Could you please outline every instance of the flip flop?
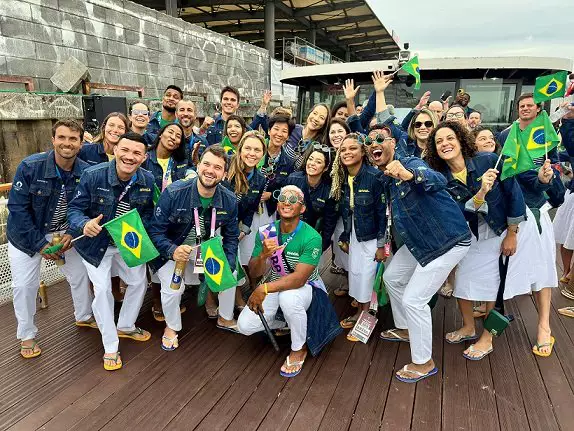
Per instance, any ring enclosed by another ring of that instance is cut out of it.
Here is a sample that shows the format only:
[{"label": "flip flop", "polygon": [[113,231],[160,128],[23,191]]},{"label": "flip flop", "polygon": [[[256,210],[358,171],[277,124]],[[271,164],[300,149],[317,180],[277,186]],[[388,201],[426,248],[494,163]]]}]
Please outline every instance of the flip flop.
[{"label": "flip flop", "polygon": [[574,300],[574,292],[573,292],[567,287],[563,287],[565,288],[560,289],[560,293],[565,297],[569,299]]},{"label": "flip flop", "polygon": [[123,338],[128,338],[133,340],[138,341],[144,342],[149,340],[151,338],[151,334],[149,332],[137,327],[132,331],[124,331],[118,330],[117,333],[118,333],[118,337]]},{"label": "flip flop", "polygon": [[177,334],[172,338],[168,337],[164,335],[163,334],[162,339],[161,348],[166,351],[172,351],[179,347],[178,340],[178,336]]},{"label": "flip flop", "polygon": [[119,350],[115,355],[115,357],[107,356],[106,354],[102,357],[106,360],[110,360],[114,362],[114,365],[111,366],[106,364],[104,361],[104,369],[108,371],[112,371],[117,370],[122,368],[123,364],[121,360],[120,354]]},{"label": "flip flop", "polygon": [[336,296],[340,297],[347,296],[349,291],[348,288],[343,288],[339,287],[339,288],[334,289],[333,294]]},{"label": "flip flop", "polygon": [[[457,331],[452,331],[454,332],[447,333],[445,337],[445,341],[450,344],[458,344],[462,343],[466,341],[473,341],[478,339],[478,337],[476,334],[472,335],[463,335],[461,334]],[[456,338],[450,340],[448,336],[451,334],[456,334]]]},{"label": "flip flop", "polygon": [[[395,342],[410,342],[409,338],[406,338],[401,336],[397,333],[397,329],[392,329],[381,332],[380,337],[382,339],[386,341]],[[383,334],[387,333],[391,335],[392,336],[385,335]]]},{"label": "flip flop", "polygon": [[356,323],[358,319],[353,316],[350,316],[344,319],[345,320],[340,321],[340,326],[344,329],[349,329],[353,328]]},{"label": "flip flop", "polygon": [[[551,335],[550,342],[546,343],[538,344],[538,343],[534,346],[533,346],[532,350],[535,355],[542,357],[548,357],[552,354],[554,343],[555,345],[555,338]],[[548,347],[549,346],[550,347],[550,351],[548,353],[544,353],[540,352],[540,349],[544,347]]]},{"label": "flip flop", "polygon": [[[38,346],[38,350],[35,350],[36,347],[38,343],[34,341],[31,346],[25,346],[21,344],[20,349],[20,353],[23,358],[28,359],[40,356],[42,352],[42,351]],[[32,350],[33,353],[26,355],[22,352],[25,350]]]},{"label": "flip flop", "polygon": [[214,319],[218,318],[218,307],[207,307],[206,305],[205,309],[209,319]]},{"label": "flip flop", "polygon": [[571,307],[566,307],[558,309],[558,313],[565,316],[574,318],[574,307],[570,306]]},{"label": "flip flop", "polygon": [[285,371],[280,370],[280,374],[281,376],[289,378],[294,377],[299,374],[302,370],[302,367],[305,361],[307,355],[305,354],[304,358],[300,361],[290,362],[290,356],[288,355],[284,363],[286,367],[298,366],[300,367],[298,370],[291,373],[283,372]]},{"label": "flip flop", "polygon": [[275,329],[273,333],[275,335],[273,336],[280,337],[290,335],[290,331],[291,332],[289,327],[283,327],[285,328]]},{"label": "flip flop", "polygon": [[566,276],[564,276],[559,279],[559,282],[564,284],[568,284],[570,280],[571,279]]},{"label": "flip flop", "polygon": [[395,376],[399,381],[407,383],[415,383],[426,378],[434,375],[438,373],[438,368],[434,368],[427,373],[423,373],[413,370],[408,370],[408,363],[399,371],[403,371],[418,375],[414,378],[408,378],[400,376],[397,371],[395,374]]},{"label": "flip flop", "polygon": [[351,304],[351,307],[356,308],[360,307],[359,306],[358,302],[356,302],[358,301],[354,299]]},{"label": "flip flop", "polygon": [[361,341],[359,339],[353,336],[349,333],[346,337],[348,341],[355,342]]},{"label": "flip flop", "polygon": [[231,332],[235,333],[239,333],[239,331],[236,323],[233,324],[228,326],[217,323],[217,328]]},{"label": "flip flop", "polygon": [[164,322],[165,320],[165,318],[163,312],[159,310],[156,310],[154,306],[152,306],[152,313],[154,320],[155,320],[159,322]]},{"label": "flip flop", "polygon": [[492,346],[488,351],[484,351],[477,349],[475,349],[474,345],[471,345],[468,349],[470,353],[475,352],[481,353],[480,354],[480,355],[476,357],[463,353],[463,357],[469,360],[473,361],[477,361],[481,360],[493,351],[493,350]]},{"label": "flip flop", "polygon": [[485,316],[486,314],[486,312],[482,310],[480,306],[474,306],[473,309],[473,317],[476,318],[480,318]]},{"label": "flip flop", "polygon": [[89,319],[85,321],[76,321],[75,324],[76,326],[81,327],[88,327],[96,329],[98,328],[97,324],[93,316]]}]

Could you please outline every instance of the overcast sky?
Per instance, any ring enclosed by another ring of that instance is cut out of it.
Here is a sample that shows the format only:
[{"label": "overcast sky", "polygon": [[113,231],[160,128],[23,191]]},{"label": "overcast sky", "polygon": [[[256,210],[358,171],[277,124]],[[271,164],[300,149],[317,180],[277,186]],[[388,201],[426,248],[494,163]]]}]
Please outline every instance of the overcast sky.
[{"label": "overcast sky", "polygon": [[424,57],[522,56],[562,57],[574,59],[574,2],[570,0],[476,0],[472,1],[440,0],[414,0],[408,1],[366,0],[390,33],[393,29],[398,34],[401,44],[409,41],[411,52],[417,52]]}]

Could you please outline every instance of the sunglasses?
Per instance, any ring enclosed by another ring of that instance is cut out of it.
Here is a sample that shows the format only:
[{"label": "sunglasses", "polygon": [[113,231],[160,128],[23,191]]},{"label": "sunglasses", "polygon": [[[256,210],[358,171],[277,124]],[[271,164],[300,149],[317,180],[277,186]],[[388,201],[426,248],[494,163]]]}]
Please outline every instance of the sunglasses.
[{"label": "sunglasses", "polygon": [[373,144],[382,144],[387,141],[393,140],[395,138],[391,137],[386,137],[382,134],[376,134],[374,138],[368,137],[365,141],[365,145],[369,146]]},{"label": "sunglasses", "polygon": [[139,110],[135,109],[133,110],[132,110],[131,114],[134,116],[142,115],[149,116],[149,111],[145,110]]},{"label": "sunglasses", "polygon": [[278,202],[282,203],[286,203],[286,202],[292,205],[296,204],[298,203],[303,204],[303,198],[294,193],[281,193],[280,190],[276,190],[273,192],[273,196]]},{"label": "sunglasses", "polygon": [[304,139],[301,139],[297,144],[296,148],[295,150],[296,154],[300,155],[304,153],[307,148],[311,145],[315,145],[320,143],[317,142]]},{"label": "sunglasses", "polygon": [[427,128],[432,128],[433,126],[433,122],[431,121],[426,121],[422,122],[420,121],[416,121],[414,124],[414,128],[418,129],[422,127],[423,125]]}]

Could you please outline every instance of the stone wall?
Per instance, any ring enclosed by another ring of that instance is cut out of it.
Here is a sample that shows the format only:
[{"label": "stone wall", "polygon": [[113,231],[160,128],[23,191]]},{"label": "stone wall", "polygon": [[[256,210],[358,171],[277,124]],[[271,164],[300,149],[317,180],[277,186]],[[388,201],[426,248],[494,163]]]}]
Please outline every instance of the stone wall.
[{"label": "stone wall", "polygon": [[[190,94],[206,96],[209,102],[216,102],[221,88],[228,84],[239,88],[245,111],[255,110],[264,89],[270,88],[270,75],[269,56],[266,50],[247,44],[128,1],[117,0],[1,0],[0,5],[0,74],[32,76],[36,90],[48,92],[57,91],[49,79],[64,61],[73,56],[88,66],[92,81],[120,85],[144,86],[146,98],[158,98],[168,84],[176,84]],[[96,90],[101,94],[107,94],[102,90]]]}]

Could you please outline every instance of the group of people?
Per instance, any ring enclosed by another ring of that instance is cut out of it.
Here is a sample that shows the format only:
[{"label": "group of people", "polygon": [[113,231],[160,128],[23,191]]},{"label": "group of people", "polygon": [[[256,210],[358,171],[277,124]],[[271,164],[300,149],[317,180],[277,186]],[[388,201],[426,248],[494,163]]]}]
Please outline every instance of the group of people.
[{"label": "group of people", "polygon": [[[176,85],[164,91],[161,111],[152,113],[143,101],[130,105],[128,117],[116,111],[106,117],[92,143],[84,142],[83,126],[72,120],[59,120],[52,129],[53,150],[24,158],[16,173],[8,202],[9,213],[7,235],[21,356],[31,358],[41,354],[34,319],[42,258],[56,261],[71,286],[76,325],[100,329],[104,350],[104,369],[121,369],[119,338],[148,341],[151,333],[135,325],[149,282],[153,300],[153,318],[166,323],[160,346],[168,352],[179,347],[178,333],[182,328],[182,295],[187,285],[198,285],[204,280],[200,243],[219,235],[229,268],[245,270],[245,284],[207,295],[205,310],[220,329],[248,335],[264,330],[262,315],[276,335],[291,336],[291,349],[280,372],[290,378],[301,372],[314,328],[331,306],[317,268],[332,254],[331,272],[348,277],[348,292],[341,287],[333,293],[352,297],[357,311],[340,322],[342,329],[353,329],[363,311],[369,311],[379,261],[387,264],[383,276],[396,327],[379,334],[383,340],[410,343],[411,361],[395,375],[403,382],[416,382],[438,372],[432,359],[431,299],[449,279],[463,318],[463,327],[445,335],[447,343],[474,341],[462,354],[469,360],[480,360],[494,350],[491,332],[476,333],[474,318],[492,311],[500,287],[500,256],[508,257],[504,299],[535,292],[539,316],[535,355],[550,356],[555,342],[549,324],[551,288],[558,286],[554,229],[547,210],[562,203],[566,192],[557,167],[558,153],[554,150],[535,162],[538,168],[501,180],[501,161],[497,155],[508,131],[503,131],[498,144],[492,131],[480,125],[480,114],[467,107],[471,96],[460,91],[452,105],[446,100],[430,102],[429,91],[400,124],[385,101],[385,90],[393,79],[377,71],[373,74],[374,92],[363,105],[354,105],[358,89],[350,79],[344,86],[345,100],[331,108],[322,102],[313,106],[304,124],[296,124],[289,109],[277,108],[267,116],[271,92],[264,93],[260,107],[250,126],[237,114],[240,98],[237,88],[224,87],[220,95],[221,112],[196,125],[197,109]],[[103,224],[136,208],[159,256],[145,265],[127,266]],[[567,192],[556,218],[565,268],[561,281],[568,284],[574,240],[573,194]],[[521,131],[534,121],[542,109],[525,93],[516,101]],[[574,109],[562,120],[561,135],[569,156],[574,157]],[[123,301],[117,323],[114,318],[114,301]],[[48,252],[57,241],[64,245],[60,252]],[[180,278],[176,277],[178,262],[185,265]],[[154,189],[162,192],[154,205]]]}]

